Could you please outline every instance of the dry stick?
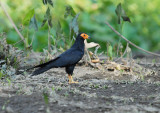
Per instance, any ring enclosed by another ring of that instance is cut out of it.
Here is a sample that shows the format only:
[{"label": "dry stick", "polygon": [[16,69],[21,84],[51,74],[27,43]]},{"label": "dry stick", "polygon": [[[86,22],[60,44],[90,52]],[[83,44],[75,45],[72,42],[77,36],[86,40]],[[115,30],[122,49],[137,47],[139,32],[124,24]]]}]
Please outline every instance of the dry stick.
[{"label": "dry stick", "polygon": [[158,56],[160,57],[160,54],[155,53],[145,50],[142,48],[141,48],[133,43],[127,39],[117,31],[107,22],[106,21],[107,26],[111,28],[112,30],[113,31],[119,36],[129,43],[130,44],[140,50],[153,55]]},{"label": "dry stick", "polygon": [[1,7],[4,12],[8,18],[9,20],[12,24],[14,28],[20,37],[23,41],[25,45],[26,48],[27,44],[27,42],[26,44],[25,39],[19,31],[15,24],[14,23],[12,19],[4,7],[0,1],[0,3]]}]

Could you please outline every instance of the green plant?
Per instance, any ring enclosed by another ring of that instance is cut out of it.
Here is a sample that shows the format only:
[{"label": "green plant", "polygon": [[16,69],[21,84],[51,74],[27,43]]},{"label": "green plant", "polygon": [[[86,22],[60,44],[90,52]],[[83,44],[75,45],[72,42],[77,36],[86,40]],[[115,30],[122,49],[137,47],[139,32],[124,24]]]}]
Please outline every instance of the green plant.
[{"label": "green plant", "polygon": [[107,50],[109,51],[107,52],[109,57],[109,60],[113,60],[113,54],[112,47],[113,46],[109,45]]},{"label": "green plant", "polygon": [[9,87],[11,85],[11,81],[8,77],[6,80],[7,80]]},{"label": "green plant", "polygon": [[57,91],[61,91],[62,89],[63,88],[59,87],[58,86]]},{"label": "green plant", "polygon": [[64,96],[67,97],[69,96],[68,92],[65,92]]},{"label": "green plant", "polygon": [[4,76],[5,78],[5,73],[4,75],[2,70],[0,70],[0,78],[1,80]]},{"label": "green plant", "polygon": [[47,107],[46,109],[46,113],[51,113],[49,105],[49,97],[48,90],[46,89],[44,89],[43,94],[44,101]]},{"label": "green plant", "polygon": [[56,88],[52,87],[52,91],[56,90],[54,89]]},{"label": "green plant", "polygon": [[103,89],[107,89],[108,87],[109,86],[105,85],[104,84]]},{"label": "green plant", "polygon": [[156,59],[152,59],[152,63],[155,64],[156,63]]},{"label": "green plant", "polygon": [[43,93],[43,97],[46,105],[47,104],[48,106],[49,102],[49,97],[48,93],[44,92]]},{"label": "green plant", "polygon": [[10,102],[10,100],[6,100],[8,101],[5,101],[3,107],[2,105],[2,110],[5,110],[6,109],[6,105]]},{"label": "green plant", "polygon": [[144,75],[143,76],[141,73],[140,78],[143,82],[145,77],[144,76]]},{"label": "green plant", "polygon": [[99,85],[97,84],[93,86],[95,87],[93,88],[99,88]]}]

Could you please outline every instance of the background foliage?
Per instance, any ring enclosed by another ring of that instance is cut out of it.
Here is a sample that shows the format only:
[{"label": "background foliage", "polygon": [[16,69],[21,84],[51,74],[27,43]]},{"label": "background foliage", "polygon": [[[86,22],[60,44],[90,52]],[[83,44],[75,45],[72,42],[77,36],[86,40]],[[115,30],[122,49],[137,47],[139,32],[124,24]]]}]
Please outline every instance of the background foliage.
[{"label": "background foliage", "polygon": [[[51,38],[51,44],[59,49],[65,50],[65,49],[69,48],[73,41],[71,36],[75,36],[73,31],[79,30],[80,31],[85,32],[90,34],[92,38],[90,41],[98,42],[101,46],[101,50],[106,51],[106,42],[108,42],[112,45],[114,51],[114,47],[119,42],[119,37],[105,25],[105,21],[107,21],[117,30],[130,40],[139,46],[147,50],[154,51],[158,51],[160,47],[160,40],[159,36],[160,30],[159,31],[160,23],[160,6],[159,8],[160,0],[154,0],[151,1],[147,0],[141,0],[137,1],[133,0],[53,0],[53,8],[51,4],[44,5],[42,0],[5,0],[3,3],[8,12],[26,40],[29,44],[34,36],[34,38],[32,46],[35,51],[42,51],[44,48],[47,49],[48,39],[48,25],[44,23],[44,26],[41,26],[43,22],[46,17],[45,15],[48,7],[50,10],[50,14],[52,21],[52,27],[50,28]],[[1,9],[0,11],[0,22],[1,20],[0,34],[5,33],[7,38],[8,43],[13,44],[20,40],[18,35],[13,28],[7,17],[5,15]],[[122,21],[122,23],[118,25],[118,18],[115,12],[116,7],[120,2],[124,10],[125,10],[126,14],[130,19],[131,23]],[[78,25],[74,19],[77,13],[79,14],[78,21]],[[17,46],[23,49],[23,42],[16,45]],[[32,17],[32,23],[36,20],[37,24],[31,24],[30,20]],[[123,45],[127,44],[122,40],[121,41]],[[137,51],[136,48],[132,50]],[[72,31],[72,33],[69,32]]]}]

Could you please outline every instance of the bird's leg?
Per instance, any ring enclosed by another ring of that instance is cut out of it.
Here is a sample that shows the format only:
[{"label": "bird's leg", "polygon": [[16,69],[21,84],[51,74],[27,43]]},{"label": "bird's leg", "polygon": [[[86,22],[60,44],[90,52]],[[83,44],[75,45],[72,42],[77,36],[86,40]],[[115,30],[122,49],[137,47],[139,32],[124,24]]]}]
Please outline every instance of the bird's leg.
[{"label": "bird's leg", "polygon": [[79,83],[78,82],[73,80],[72,75],[68,75],[69,80],[69,84],[75,83]]}]

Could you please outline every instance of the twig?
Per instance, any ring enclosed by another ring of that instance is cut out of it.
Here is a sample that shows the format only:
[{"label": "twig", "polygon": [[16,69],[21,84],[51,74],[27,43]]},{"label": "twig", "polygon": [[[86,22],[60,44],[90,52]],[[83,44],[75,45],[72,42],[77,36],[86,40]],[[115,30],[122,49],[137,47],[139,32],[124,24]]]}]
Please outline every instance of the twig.
[{"label": "twig", "polygon": [[160,58],[160,54],[155,53],[145,50],[142,48],[141,48],[130,41],[122,35],[117,31],[107,22],[106,21],[107,26],[111,28],[112,30],[113,31],[119,36],[129,43],[130,44],[138,49],[147,53],[150,54],[157,56],[159,56]]},{"label": "twig", "polygon": [[15,24],[14,23],[12,19],[5,8],[4,7],[1,2],[0,0],[0,5],[2,9],[8,18],[11,23],[18,34],[20,37],[22,41],[23,39],[23,41],[25,45],[26,48],[27,44],[24,37],[22,35],[19,31]]}]

